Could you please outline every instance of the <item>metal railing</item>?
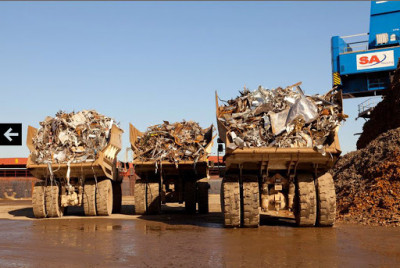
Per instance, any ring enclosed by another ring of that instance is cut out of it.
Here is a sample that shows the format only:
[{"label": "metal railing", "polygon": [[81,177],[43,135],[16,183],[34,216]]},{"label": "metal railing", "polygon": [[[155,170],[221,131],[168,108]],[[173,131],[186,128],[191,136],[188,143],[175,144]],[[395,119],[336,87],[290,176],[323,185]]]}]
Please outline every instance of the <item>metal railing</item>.
[{"label": "metal railing", "polygon": [[359,117],[362,114],[372,110],[378,104],[380,100],[379,100],[375,98],[370,98],[366,100],[358,105],[358,111]]},{"label": "metal railing", "polygon": [[[350,42],[346,42],[346,45],[348,46],[341,48],[340,54],[341,53],[349,53],[353,52],[364,51],[368,50],[368,45],[369,41],[367,40],[358,40],[356,41]],[[370,34],[368,33],[361,33],[363,34],[358,34],[346,36],[342,36],[339,38],[346,39],[353,39],[357,37],[367,36]]]},{"label": "metal railing", "polygon": [[14,168],[5,169],[7,168],[0,168],[0,177],[32,177],[31,173],[26,169],[20,168],[22,169],[17,168],[13,169]]},{"label": "metal railing", "polygon": [[[364,51],[368,50],[368,41],[361,41],[359,42],[347,43],[348,46],[343,48],[343,52],[341,53],[346,53],[357,52]],[[353,45],[355,44],[360,44],[358,45]]]}]

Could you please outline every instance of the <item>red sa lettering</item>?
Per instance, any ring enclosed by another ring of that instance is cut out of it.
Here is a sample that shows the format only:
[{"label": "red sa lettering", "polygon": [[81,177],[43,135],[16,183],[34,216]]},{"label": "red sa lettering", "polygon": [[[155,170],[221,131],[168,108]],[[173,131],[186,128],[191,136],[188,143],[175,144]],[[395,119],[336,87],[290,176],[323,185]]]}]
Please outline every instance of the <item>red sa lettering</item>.
[{"label": "red sa lettering", "polygon": [[370,60],[369,62],[370,64],[373,63],[379,63],[380,62],[378,57],[375,55],[373,55]]},{"label": "red sa lettering", "polygon": [[362,64],[366,64],[370,61],[368,61],[368,57],[366,56],[361,57],[359,59],[359,63]]}]

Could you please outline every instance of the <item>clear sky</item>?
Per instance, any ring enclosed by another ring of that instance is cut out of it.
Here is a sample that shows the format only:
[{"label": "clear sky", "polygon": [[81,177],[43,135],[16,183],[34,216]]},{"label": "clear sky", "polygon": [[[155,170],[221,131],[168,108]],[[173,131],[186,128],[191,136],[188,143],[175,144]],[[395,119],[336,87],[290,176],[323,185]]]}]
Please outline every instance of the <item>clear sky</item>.
[{"label": "clear sky", "polygon": [[[323,93],[331,88],[331,69],[330,38],[334,35],[345,35],[368,32],[370,2],[313,2],[13,2],[0,2],[0,94],[1,105],[0,122],[23,122],[24,146],[0,147],[0,157],[26,157],[29,152],[25,145],[26,128],[29,124],[38,127],[38,122],[60,110],[69,111],[87,109],[94,109],[119,121],[124,131],[124,148],[129,146],[129,121],[140,130],[166,120],[172,122],[184,119],[198,121],[204,128],[215,123],[215,89],[223,99],[235,98],[244,85],[255,90],[259,84],[268,87],[286,86],[301,81],[306,94]],[[362,99],[344,100],[344,110],[350,117],[340,130],[340,142],[344,152],[354,150],[357,137],[353,134],[361,131],[363,120],[354,121],[357,114],[357,105]]]}]

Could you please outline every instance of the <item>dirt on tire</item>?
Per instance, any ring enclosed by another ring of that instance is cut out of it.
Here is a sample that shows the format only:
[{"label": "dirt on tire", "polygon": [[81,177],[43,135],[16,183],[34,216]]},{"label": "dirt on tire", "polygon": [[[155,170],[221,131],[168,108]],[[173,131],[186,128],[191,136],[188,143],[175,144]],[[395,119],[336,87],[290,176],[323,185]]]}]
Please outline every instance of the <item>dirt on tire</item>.
[{"label": "dirt on tire", "polygon": [[325,175],[320,176],[317,180],[317,187],[316,185],[317,193],[317,219],[316,224],[319,226],[333,226],[336,216],[336,196],[334,183],[332,175],[328,173],[323,174]]},{"label": "dirt on tire", "polygon": [[160,186],[159,182],[150,182],[148,183],[147,184],[147,214],[151,214],[155,215],[160,214],[161,210],[161,201],[160,190]]},{"label": "dirt on tire", "polygon": [[113,202],[113,196],[112,185],[111,180],[107,179],[103,179],[105,180],[100,181],[97,183],[96,192],[96,207],[97,215],[102,216],[109,216],[112,214]]},{"label": "dirt on tire", "polygon": [[33,188],[32,197],[32,203],[34,216],[37,218],[45,218],[47,215],[45,204],[45,182],[43,181],[39,181],[41,182],[36,182]]},{"label": "dirt on tire", "polygon": [[94,180],[89,180],[91,181],[85,181],[84,188],[83,198],[83,202],[84,212],[86,216],[95,216],[97,215],[96,208],[96,184]]},{"label": "dirt on tire", "polygon": [[59,185],[50,185],[48,184],[45,188],[45,205],[48,218],[49,217],[62,217],[63,215],[64,209],[61,205],[60,198],[60,189]]},{"label": "dirt on tire", "polygon": [[250,227],[254,228],[258,227],[260,222],[259,203],[259,187],[257,177],[253,178],[243,177],[243,227]]},{"label": "dirt on tire", "polygon": [[138,180],[137,182],[136,180],[135,187],[134,192],[135,192],[134,196],[135,202],[135,214],[139,215],[143,215],[145,214],[147,209],[146,206],[146,184],[144,181],[140,180]]},{"label": "dirt on tire", "polygon": [[224,215],[224,227],[240,227],[241,223],[240,195],[240,189],[239,182],[234,180],[228,180],[224,179],[222,183],[222,187],[221,191],[223,192],[223,209],[222,211]]},{"label": "dirt on tire", "polygon": [[317,211],[317,207],[316,190],[313,175],[306,173],[301,173],[297,175],[297,194],[295,198],[296,200],[295,216],[297,225],[303,227],[308,227],[315,226],[316,220]]}]

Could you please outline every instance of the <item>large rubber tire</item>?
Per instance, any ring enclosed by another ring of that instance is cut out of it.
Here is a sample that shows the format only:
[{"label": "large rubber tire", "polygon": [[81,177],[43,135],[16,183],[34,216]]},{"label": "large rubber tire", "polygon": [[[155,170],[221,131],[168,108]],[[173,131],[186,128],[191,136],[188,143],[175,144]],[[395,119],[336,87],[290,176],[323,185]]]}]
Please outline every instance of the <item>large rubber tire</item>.
[{"label": "large rubber tire", "polygon": [[48,218],[49,217],[61,217],[63,216],[64,208],[62,207],[61,206],[60,189],[58,185],[49,185],[49,182],[48,184],[45,188],[45,205]]},{"label": "large rubber tire", "polygon": [[187,213],[194,214],[196,211],[196,182],[188,180],[186,180],[184,186],[184,191],[185,205],[185,209]]},{"label": "large rubber tire", "polygon": [[257,177],[251,178],[243,177],[243,227],[251,227],[255,228],[259,226],[260,219],[259,206],[260,201],[259,200],[259,187]]},{"label": "large rubber tire", "polygon": [[66,206],[68,207],[64,207],[63,216],[66,216],[68,213],[68,208],[70,207]]},{"label": "large rubber tire", "polygon": [[160,214],[161,210],[161,203],[160,188],[160,184],[157,182],[150,182],[152,183],[147,183],[147,214]]},{"label": "large rubber tire", "polygon": [[295,199],[296,203],[294,213],[295,211],[296,224],[299,226],[306,227],[315,226],[316,220],[317,210],[316,189],[314,181],[313,175],[309,173],[302,173],[297,175],[297,186]]},{"label": "large rubber tire", "polygon": [[224,192],[223,185],[223,181],[221,181],[220,192],[220,208],[222,213],[224,213]]},{"label": "large rubber tire", "polygon": [[97,215],[96,208],[96,184],[94,180],[87,180],[84,185],[83,200],[83,202],[84,212],[86,216],[95,216]]},{"label": "large rubber tire", "polygon": [[97,183],[96,194],[96,205],[97,215],[102,216],[108,216],[112,214],[113,202],[113,193],[111,180],[107,179],[103,179],[105,180],[100,181]]},{"label": "large rubber tire", "polygon": [[336,196],[334,183],[333,178],[330,173],[326,173],[317,179],[317,222],[316,222],[318,226],[333,226],[335,222],[336,212]]},{"label": "large rubber tire", "polygon": [[198,182],[197,184],[198,188],[197,186],[198,207],[199,213],[204,214],[210,213],[209,212],[209,197],[208,195],[210,186],[209,186],[208,182]]},{"label": "large rubber tire", "polygon": [[238,181],[225,181],[225,178],[221,184],[223,195],[223,204],[224,226],[227,227],[240,227],[241,223],[240,194],[240,187]]},{"label": "large rubber tire", "polygon": [[146,183],[141,181],[142,180],[138,180],[135,182],[134,191],[135,210],[135,214],[141,215],[145,214],[147,209],[146,208]]},{"label": "large rubber tire", "polygon": [[47,216],[45,204],[45,182],[41,181],[40,182],[36,182],[33,188],[32,197],[32,204],[34,216],[37,218],[44,218]]},{"label": "large rubber tire", "polygon": [[112,183],[113,195],[113,208],[112,213],[119,213],[121,212],[122,204],[122,190],[121,183],[119,182],[114,182]]}]

